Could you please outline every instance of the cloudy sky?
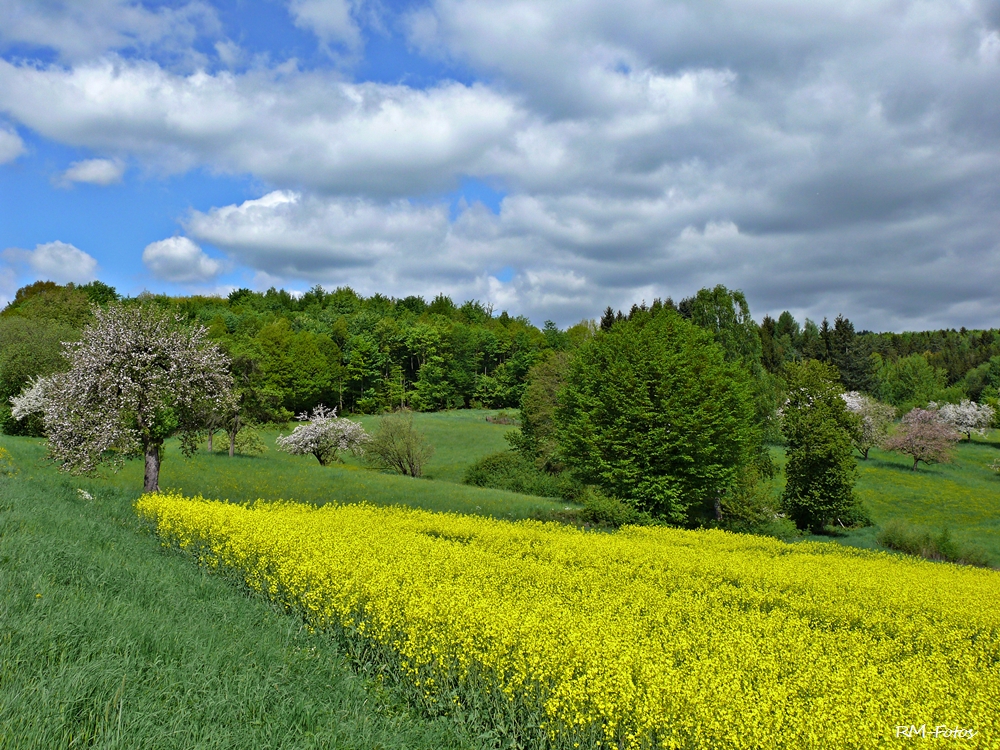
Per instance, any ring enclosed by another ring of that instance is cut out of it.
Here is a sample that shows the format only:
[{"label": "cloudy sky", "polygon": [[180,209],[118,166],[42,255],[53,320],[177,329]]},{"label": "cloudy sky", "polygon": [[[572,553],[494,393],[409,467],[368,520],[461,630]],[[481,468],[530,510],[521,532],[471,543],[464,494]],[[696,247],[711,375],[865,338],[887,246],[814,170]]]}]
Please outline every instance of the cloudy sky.
[{"label": "cloudy sky", "polygon": [[785,309],[817,319],[844,313],[860,327],[881,330],[1000,326],[1000,4],[995,0],[444,0],[252,0],[152,2],[129,0],[0,0],[0,304],[21,284],[40,278],[79,283],[98,277],[123,291],[226,292],[235,287],[306,289],[316,283],[400,296],[443,292],[563,325],[656,296],[680,297],[717,282],[745,290],[756,318]]}]

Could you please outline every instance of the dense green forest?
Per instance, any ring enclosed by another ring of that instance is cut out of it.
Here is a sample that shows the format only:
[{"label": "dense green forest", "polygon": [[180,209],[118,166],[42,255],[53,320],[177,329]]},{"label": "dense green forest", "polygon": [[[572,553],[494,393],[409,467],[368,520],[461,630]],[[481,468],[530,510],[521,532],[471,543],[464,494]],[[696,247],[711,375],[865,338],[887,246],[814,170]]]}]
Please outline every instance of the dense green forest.
[{"label": "dense green forest", "polygon": [[[543,378],[553,351],[570,356],[579,345],[618,320],[655,315],[660,308],[671,308],[712,333],[730,361],[738,361],[755,378],[758,416],[765,419],[782,388],[782,371],[787,362],[816,359],[835,366],[846,389],[864,391],[898,407],[967,398],[995,402],[1000,384],[1000,330],[961,330],[900,333],[856,332],[848,318],[799,323],[789,312],[755,323],[742,294],[718,287],[701,291],[675,305],[672,299],[634,306],[628,313],[608,308],[598,322],[584,321],[563,331],[549,321],[540,329],[528,320],[471,300],[459,305],[443,294],[429,301],[417,296],[395,299],[376,294],[366,298],[345,287],[328,292],[317,286],[299,297],[273,288],[263,293],[240,289],[225,297],[145,295],[141,298],[172,310],[185,321],[206,326],[212,339],[230,355],[234,376],[245,400],[248,419],[264,422],[283,421],[322,402],[346,413],[374,413],[404,406],[421,411],[468,407],[515,408],[520,405],[533,368]],[[91,318],[91,308],[120,298],[114,289],[98,281],[79,286],[40,281],[21,289],[0,315],[0,426],[10,434],[38,431],[38,423],[12,421],[9,402],[33,378],[62,369],[62,342],[74,340]]]}]

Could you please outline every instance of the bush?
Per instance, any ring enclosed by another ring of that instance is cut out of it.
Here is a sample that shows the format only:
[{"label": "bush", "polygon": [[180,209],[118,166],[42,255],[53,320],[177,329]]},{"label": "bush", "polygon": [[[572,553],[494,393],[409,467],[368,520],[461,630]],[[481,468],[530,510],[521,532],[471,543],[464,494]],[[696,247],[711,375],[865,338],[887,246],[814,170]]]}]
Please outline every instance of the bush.
[{"label": "bush", "polygon": [[581,517],[586,523],[617,528],[624,525],[650,525],[656,522],[649,514],[638,511],[630,505],[618,499],[604,494],[597,489],[587,487],[577,500],[584,506]]},{"label": "bush", "polygon": [[548,474],[540,470],[530,461],[517,452],[511,451],[503,451],[483,457],[468,468],[463,483],[470,485],[504,490],[543,497],[566,497],[565,482],[558,476]]},{"label": "bush", "polygon": [[783,541],[792,541],[801,537],[801,532],[792,520],[786,517],[775,517],[767,521],[758,525],[750,530],[750,532],[758,535],[774,537]]},{"label": "bush", "polygon": [[372,467],[414,477],[421,477],[424,466],[434,453],[434,447],[428,443],[424,435],[414,428],[412,411],[402,411],[383,415],[378,418],[375,430],[364,447],[365,462]]},{"label": "bush", "polygon": [[243,427],[237,434],[234,447],[237,454],[248,456],[254,456],[263,454],[267,451],[267,447],[264,443],[257,428],[249,425]]},{"label": "bush", "polygon": [[876,539],[879,544],[889,549],[937,561],[945,561],[981,567],[990,567],[990,560],[987,554],[979,548],[961,544],[952,538],[947,528],[935,535],[925,530],[918,530],[901,521],[895,519],[890,521],[878,532]]},{"label": "bush", "polygon": [[519,421],[517,415],[513,413],[505,411],[501,411],[493,415],[488,415],[484,418],[488,423],[503,425],[518,425]]}]

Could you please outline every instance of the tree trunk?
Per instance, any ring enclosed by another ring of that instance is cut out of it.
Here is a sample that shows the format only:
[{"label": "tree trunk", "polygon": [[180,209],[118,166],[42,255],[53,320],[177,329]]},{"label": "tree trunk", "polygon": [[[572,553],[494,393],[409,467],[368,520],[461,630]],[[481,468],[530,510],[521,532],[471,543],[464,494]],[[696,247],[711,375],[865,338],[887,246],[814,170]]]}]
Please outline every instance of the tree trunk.
[{"label": "tree trunk", "polygon": [[209,429],[208,433],[207,442],[207,449],[209,453],[213,453],[213,444],[214,430]]},{"label": "tree trunk", "polygon": [[159,492],[158,481],[161,459],[160,453],[161,449],[161,443],[153,443],[146,445],[145,451],[144,492],[148,493],[155,492]]},{"label": "tree trunk", "polygon": [[920,459],[918,458],[914,458],[914,461],[911,469],[912,471],[916,471],[917,470],[917,466]]},{"label": "tree trunk", "polygon": [[233,431],[229,433],[229,456],[230,458],[234,457],[235,451],[235,447],[236,433],[237,432]]}]

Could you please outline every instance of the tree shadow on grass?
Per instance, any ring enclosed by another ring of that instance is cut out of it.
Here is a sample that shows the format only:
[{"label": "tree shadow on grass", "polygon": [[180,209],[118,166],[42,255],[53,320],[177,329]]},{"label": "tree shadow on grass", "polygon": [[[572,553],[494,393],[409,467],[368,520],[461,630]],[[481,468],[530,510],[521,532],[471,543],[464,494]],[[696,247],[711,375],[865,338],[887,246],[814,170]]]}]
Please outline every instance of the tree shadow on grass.
[{"label": "tree shadow on grass", "polygon": [[910,463],[903,463],[875,458],[870,458],[864,466],[868,466],[872,468],[885,469],[904,473],[911,476],[931,474],[935,475],[940,474],[939,470],[940,464],[933,464],[929,466],[923,464],[919,464],[916,470],[913,470]]}]

